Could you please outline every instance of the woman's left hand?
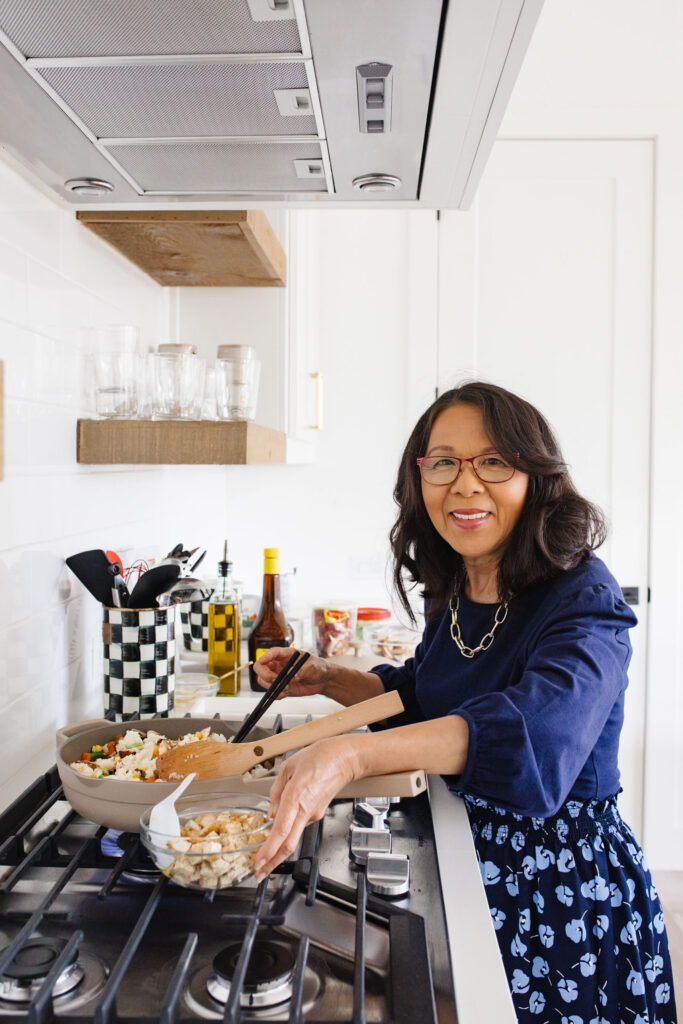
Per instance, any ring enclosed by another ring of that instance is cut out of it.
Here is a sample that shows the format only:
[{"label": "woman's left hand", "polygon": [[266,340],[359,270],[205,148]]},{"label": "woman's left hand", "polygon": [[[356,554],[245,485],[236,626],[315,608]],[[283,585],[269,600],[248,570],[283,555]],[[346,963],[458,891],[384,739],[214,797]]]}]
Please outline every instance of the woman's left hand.
[{"label": "woman's left hand", "polygon": [[255,857],[255,876],[259,882],[296,850],[300,837],[306,825],[322,818],[330,802],[345,785],[359,776],[356,737],[342,736],[320,741],[286,759],[271,790],[271,816],[275,818],[268,838]]}]

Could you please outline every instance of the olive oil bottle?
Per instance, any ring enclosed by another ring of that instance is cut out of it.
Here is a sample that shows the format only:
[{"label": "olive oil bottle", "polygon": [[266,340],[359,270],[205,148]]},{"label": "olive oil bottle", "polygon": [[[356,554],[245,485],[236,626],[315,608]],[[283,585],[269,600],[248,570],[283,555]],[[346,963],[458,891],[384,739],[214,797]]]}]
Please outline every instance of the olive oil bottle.
[{"label": "olive oil bottle", "polygon": [[[264,553],[264,572],[263,593],[260,611],[248,638],[249,661],[256,662],[266,650],[276,647],[292,647],[294,636],[292,628],[287,622],[282,608],[280,594],[279,557],[279,548],[265,548]],[[262,693],[254,669],[250,665],[249,672],[251,689]]]},{"label": "olive oil bottle", "polygon": [[[240,627],[241,615],[238,591],[232,579],[232,563],[228,559],[228,544],[225,540],[223,559],[218,564],[218,585],[209,600],[208,615],[208,672],[221,677],[239,666],[240,650]],[[240,685],[239,674],[234,672],[220,681],[218,695],[236,695],[239,691]]]}]

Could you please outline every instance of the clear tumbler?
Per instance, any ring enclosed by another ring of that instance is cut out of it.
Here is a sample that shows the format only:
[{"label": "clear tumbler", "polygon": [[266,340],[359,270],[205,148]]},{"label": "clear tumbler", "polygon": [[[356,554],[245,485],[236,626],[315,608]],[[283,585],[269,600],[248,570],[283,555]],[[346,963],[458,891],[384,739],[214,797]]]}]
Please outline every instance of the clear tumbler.
[{"label": "clear tumbler", "polygon": [[93,362],[95,407],[97,415],[102,418],[134,418],[138,409],[138,399],[142,367],[138,346],[138,329],[129,325],[110,325],[102,328],[87,328],[83,331],[86,347],[92,357]]}]

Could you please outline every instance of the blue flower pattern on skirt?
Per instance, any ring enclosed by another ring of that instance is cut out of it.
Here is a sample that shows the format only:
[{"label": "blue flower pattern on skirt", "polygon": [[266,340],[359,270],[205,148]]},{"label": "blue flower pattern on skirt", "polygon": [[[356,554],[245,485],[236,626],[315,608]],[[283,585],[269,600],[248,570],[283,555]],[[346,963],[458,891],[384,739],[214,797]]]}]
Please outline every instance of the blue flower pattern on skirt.
[{"label": "blue flower pattern on skirt", "polygon": [[568,801],[553,818],[525,817],[464,793],[483,880],[519,1024],[676,1024],[672,971],[663,916],[655,886],[636,839],[618,813],[615,797],[600,801]]}]

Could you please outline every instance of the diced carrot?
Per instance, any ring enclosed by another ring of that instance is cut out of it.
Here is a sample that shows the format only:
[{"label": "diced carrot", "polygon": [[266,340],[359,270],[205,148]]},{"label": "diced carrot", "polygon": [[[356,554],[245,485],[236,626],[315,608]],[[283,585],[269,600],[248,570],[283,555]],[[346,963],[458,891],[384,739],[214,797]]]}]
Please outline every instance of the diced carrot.
[{"label": "diced carrot", "polygon": [[91,753],[89,752],[84,752],[81,757],[82,762],[83,761],[88,761],[88,762],[92,760]]}]

